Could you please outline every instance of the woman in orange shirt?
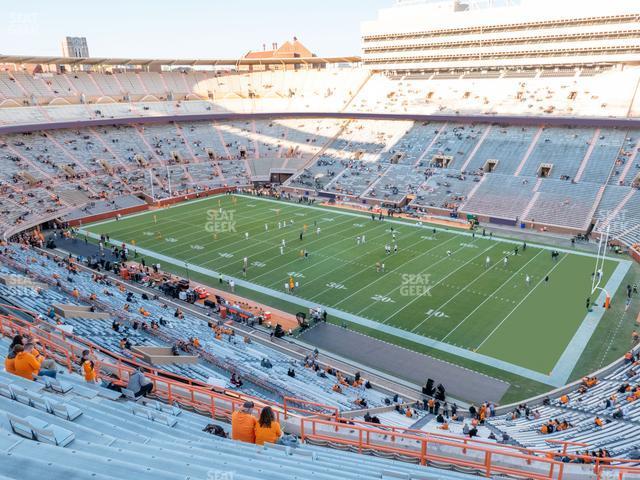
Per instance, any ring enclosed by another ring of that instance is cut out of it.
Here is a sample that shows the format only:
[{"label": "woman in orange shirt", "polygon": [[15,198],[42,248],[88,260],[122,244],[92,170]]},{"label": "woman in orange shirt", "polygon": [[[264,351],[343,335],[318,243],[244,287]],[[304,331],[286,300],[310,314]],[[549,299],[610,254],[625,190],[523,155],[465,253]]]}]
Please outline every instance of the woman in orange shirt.
[{"label": "woman in orange shirt", "polygon": [[91,383],[95,383],[97,376],[95,369],[95,363],[89,357],[89,351],[85,350],[82,354],[81,363],[84,376],[86,382]]},{"label": "woman in orange shirt", "polygon": [[264,443],[276,443],[282,435],[282,431],[279,423],[275,419],[274,413],[271,408],[267,406],[262,409],[259,419],[255,427],[255,443],[258,445],[264,445]]},{"label": "woman in orange shirt", "polygon": [[11,348],[9,353],[5,359],[5,371],[8,373],[15,374],[15,358],[16,354],[23,351],[23,345],[18,344]]}]

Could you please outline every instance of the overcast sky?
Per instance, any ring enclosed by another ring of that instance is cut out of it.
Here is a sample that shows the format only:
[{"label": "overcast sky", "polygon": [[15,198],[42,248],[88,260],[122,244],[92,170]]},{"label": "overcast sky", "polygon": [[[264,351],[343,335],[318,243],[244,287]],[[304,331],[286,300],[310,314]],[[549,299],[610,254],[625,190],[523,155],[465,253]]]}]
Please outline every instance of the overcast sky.
[{"label": "overcast sky", "polygon": [[379,8],[391,6],[394,0],[207,0],[100,0],[31,0],[19,2],[3,0],[3,20],[0,25],[0,54],[61,55],[61,39],[66,36],[87,36],[91,57],[180,57],[187,58],[238,57],[250,50],[261,50],[264,42],[269,48],[273,41],[279,43],[296,36],[312,51],[320,56],[359,55],[359,30],[361,21],[374,19]]}]

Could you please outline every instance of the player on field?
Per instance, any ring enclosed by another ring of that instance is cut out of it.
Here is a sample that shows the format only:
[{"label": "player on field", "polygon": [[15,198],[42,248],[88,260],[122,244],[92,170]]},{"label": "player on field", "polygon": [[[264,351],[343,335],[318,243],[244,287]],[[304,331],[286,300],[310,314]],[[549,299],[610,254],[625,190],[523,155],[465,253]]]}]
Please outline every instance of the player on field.
[{"label": "player on field", "polygon": [[491,260],[489,256],[487,256],[485,262],[485,266],[488,267],[489,267],[489,266],[491,262]]}]

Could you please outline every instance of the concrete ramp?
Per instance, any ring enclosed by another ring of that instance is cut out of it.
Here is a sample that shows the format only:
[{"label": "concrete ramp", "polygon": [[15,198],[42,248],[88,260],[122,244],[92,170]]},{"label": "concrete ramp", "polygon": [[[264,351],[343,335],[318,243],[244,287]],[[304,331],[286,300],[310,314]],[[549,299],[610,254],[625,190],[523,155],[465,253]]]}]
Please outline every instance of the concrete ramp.
[{"label": "concrete ramp", "polygon": [[433,378],[435,386],[440,383],[444,384],[447,394],[453,397],[478,404],[487,401],[499,402],[509,387],[508,383],[468,369],[364,335],[360,333],[327,323],[320,323],[300,335],[302,340],[319,348],[410,382],[420,386],[424,385],[428,378]]}]

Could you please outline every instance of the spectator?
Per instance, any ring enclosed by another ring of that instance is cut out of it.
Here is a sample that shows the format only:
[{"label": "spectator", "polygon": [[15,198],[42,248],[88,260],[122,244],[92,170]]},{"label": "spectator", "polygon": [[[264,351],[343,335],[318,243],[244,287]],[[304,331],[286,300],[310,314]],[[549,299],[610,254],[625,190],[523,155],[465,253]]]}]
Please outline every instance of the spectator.
[{"label": "spectator", "polygon": [[146,397],[153,389],[153,383],[145,377],[140,368],[138,368],[129,376],[129,380],[127,385],[127,389],[134,392],[135,397],[144,396]]},{"label": "spectator", "polygon": [[17,336],[14,336],[12,342],[9,347],[8,352],[9,353],[11,353],[13,349],[16,345],[19,345],[24,346],[23,336],[19,335],[15,335]]},{"label": "spectator", "polygon": [[[15,374],[29,380],[34,380],[40,370],[41,360],[34,353],[34,346],[31,342],[24,346],[24,351],[17,351],[14,362],[15,366]],[[18,346],[15,346],[13,351],[18,350]]]},{"label": "spectator", "polygon": [[269,406],[263,408],[255,428],[255,443],[259,445],[264,445],[264,443],[276,443],[282,435],[280,424],[275,419],[274,413]]},{"label": "spectator", "polygon": [[90,354],[89,350],[85,350],[82,352],[81,363],[82,369],[84,376],[86,382],[91,383],[95,383],[97,380],[97,374],[95,370],[95,365],[94,361],[89,358],[89,354]]},{"label": "spectator", "polygon": [[15,367],[15,358],[17,353],[21,352],[25,349],[22,344],[17,344],[10,348],[9,352],[5,360],[5,370],[7,373],[16,374]]},{"label": "spectator", "polygon": [[242,409],[237,411],[233,412],[231,421],[232,431],[232,438],[235,440],[250,443],[255,443],[256,438],[255,433],[257,422],[256,418],[252,414],[252,410],[254,406],[253,402],[247,400],[243,405]]},{"label": "spectator", "polygon": [[231,374],[230,383],[233,385],[238,388],[242,386],[244,384],[243,383],[239,376],[238,376],[234,373]]}]

